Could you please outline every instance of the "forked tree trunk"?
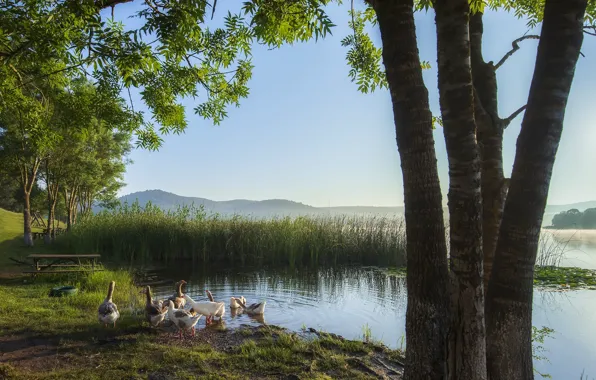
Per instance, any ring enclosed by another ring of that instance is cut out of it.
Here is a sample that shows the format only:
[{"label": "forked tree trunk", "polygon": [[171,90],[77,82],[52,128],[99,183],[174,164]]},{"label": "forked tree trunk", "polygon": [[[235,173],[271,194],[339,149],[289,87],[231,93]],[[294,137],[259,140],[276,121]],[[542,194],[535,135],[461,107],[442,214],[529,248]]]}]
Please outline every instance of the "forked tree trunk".
[{"label": "forked tree trunk", "polygon": [[484,281],[485,293],[488,288],[488,282],[492,272],[492,267],[507,189],[507,183],[504,178],[502,153],[503,135],[504,130],[498,112],[496,71],[493,65],[484,61],[482,53],[483,13],[476,13],[470,16],[470,25],[471,59],[473,79],[475,90],[475,116],[477,128],[477,138],[480,150],[481,162],[482,214],[482,226],[484,273]]},{"label": "forked tree trunk", "polygon": [[449,379],[485,380],[486,374],[482,241],[482,213],[480,161],[476,137],[476,127],[474,111],[474,93],[470,57],[469,12],[468,0],[436,0],[434,3],[436,15],[438,63],[438,82],[444,134],[449,164],[449,184],[448,203],[450,219],[451,315],[451,323],[449,353]]},{"label": "forked tree trunk", "polygon": [[403,178],[407,243],[407,282],[408,302],[406,316],[406,358],[404,379],[445,379],[447,375],[446,361],[447,355],[447,338],[449,327],[448,270],[442,202],[432,128],[432,115],[429,108],[428,92],[423,82],[421,65],[417,45],[413,9],[413,0],[379,0],[371,2],[376,12],[381,34],[383,49],[383,59],[392,100],[397,144],[400,155]]},{"label": "forked tree trunk", "polygon": [[535,68],[526,111],[517,143],[517,149],[496,252],[494,266],[487,296],[487,360],[489,379],[494,380],[505,379],[510,380],[533,379],[531,332],[533,285],[533,275],[539,236],[548,193],[552,170],[562,131],[566,105],[583,39],[583,21],[587,0],[545,0],[544,17]]}]

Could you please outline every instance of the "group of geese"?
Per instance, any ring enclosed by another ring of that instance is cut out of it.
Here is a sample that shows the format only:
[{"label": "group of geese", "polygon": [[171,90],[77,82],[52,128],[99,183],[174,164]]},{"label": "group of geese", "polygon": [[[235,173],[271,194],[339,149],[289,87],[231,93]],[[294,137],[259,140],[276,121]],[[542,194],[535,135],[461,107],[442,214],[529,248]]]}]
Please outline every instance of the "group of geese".
[{"label": "group of geese", "polygon": [[[145,286],[141,293],[146,295],[145,314],[151,326],[156,327],[162,323],[167,315],[171,322],[178,328],[180,336],[190,330],[192,337],[196,336],[194,327],[202,316],[206,316],[206,325],[212,324],[214,316],[221,321],[225,313],[225,303],[215,301],[210,291],[205,290],[210,301],[202,302],[197,302],[182,292],[182,286],[188,282],[182,280],[176,283],[176,293],[164,300],[153,300],[150,286]],[[111,323],[115,327],[117,321],[120,316],[118,309],[112,298],[115,286],[115,281],[110,281],[107,297],[98,309],[98,320],[106,326]],[[229,306],[234,313],[243,312],[249,315],[263,315],[266,302],[254,303],[247,306],[245,297],[231,297]],[[186,309],[187,304],[190,308]]]}]

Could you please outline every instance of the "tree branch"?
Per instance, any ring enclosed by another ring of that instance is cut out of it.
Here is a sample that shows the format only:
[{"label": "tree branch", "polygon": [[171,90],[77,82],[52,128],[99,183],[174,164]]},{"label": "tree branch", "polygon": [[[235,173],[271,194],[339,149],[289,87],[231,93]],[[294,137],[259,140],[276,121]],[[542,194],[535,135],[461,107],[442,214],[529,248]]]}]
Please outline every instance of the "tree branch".
[{"label": "tree branch", "polygon": [[503,130],[507,128],[512,121],[522,112],[526,109],[527,105],[524,105],[515,111],[508,117],[504,119],[501,120],[501,126],[503,129]]},{"label": "tree branch", "polygon": [[505,63],[505,61],[511,57],[516,51],[520,49],[519,45],[519,41],[520,42],[527,39],[538,39],[541,37],[537,35],[526,35],[517,39],[512,42],[512,49],[507,53],[505,55],[495,66],[495,70],[496,70]]},{"label": "tree branch", "polygon": [[101,10],[109,7],[113,7],[116,5],[124,3],[132,2],[135,0],[107,0],[103,1],[99,0],[95,2],[96,6]]},{"label": "tree branch", "polygon": [[211,20],[213,20],[216,7],[217,1],[218,0],[214,0],[212,8],[212,11]]},{"label": "tree branch", "polygon": [[[596,26],[584,26],[583,28],[585,33],[589,35],[596,36]],[[594,30],[592,31],[586,31],[589,29]]]},{"label": "tree branch", "polygon": [[153,11],[160,15],[165,16],[165,14],[158,9],[156,5],[151,2],[151,0],[145,0],[145,2],[149,7],[153,9]]}]

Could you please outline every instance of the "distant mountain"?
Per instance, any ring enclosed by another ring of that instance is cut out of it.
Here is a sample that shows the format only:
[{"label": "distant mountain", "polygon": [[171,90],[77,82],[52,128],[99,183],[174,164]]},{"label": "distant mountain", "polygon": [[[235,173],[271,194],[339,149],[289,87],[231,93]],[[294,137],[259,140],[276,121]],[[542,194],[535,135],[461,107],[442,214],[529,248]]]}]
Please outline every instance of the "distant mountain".
[{"label": "distant mountain", "polygon": [[[391,207],[356,206],[330,207],[315,207],[298,202],[281,199],[272,199],[260,201],[241,199],[222,201],[216,201],[204,198],[180,196],[172,193],[160,190],[147,190],[126,195],[120,198],[120,202],[127,202],[131,204],[137,200],[142,207],[149,202],[165,210],[174,210],[179,206],[185,205],[189,206],[193,204],[196,206],[203,205],[208,213],[218,213],[224,215],[230,215],[237,214],[258,217],[313,215],[339,215],[343,214],[354,215],[381,215],[388,216],[403,215],[404,210],[403,206]],[[563,205],[547,205],[544,217],[543,225],[550,225],[554,215],[560,212],[575,208],[582,211],[588,208],[596,207],[596,201],[590,201]],[[93,210],[99,211],[100,207]]]},{"label": "distant mountain", "polygon": [[[122,203],[126,202],[130,205],[136,201],[143,207],[149,202],[165,210],[174,210],[183,205],[188,206],[192,205],[196,206],[203,205],[207,213],[218,213],[224,215],[231,215],[236,214],[260,217],[287,216],[312,215],[325,215],[356,214],[365,215],[369,214],[380,215],[396,215],[403,214],[403,207],[381,207],[359,206],[337,207],[315,207],[298,202],[281,199],[271,199],[260,201],[241,199],[218,201],[197,197],[186,197],[160,190],[148,190],[125,195],[119,198]],[[94,211],[100,211],[101,207],[95,207]]]}]

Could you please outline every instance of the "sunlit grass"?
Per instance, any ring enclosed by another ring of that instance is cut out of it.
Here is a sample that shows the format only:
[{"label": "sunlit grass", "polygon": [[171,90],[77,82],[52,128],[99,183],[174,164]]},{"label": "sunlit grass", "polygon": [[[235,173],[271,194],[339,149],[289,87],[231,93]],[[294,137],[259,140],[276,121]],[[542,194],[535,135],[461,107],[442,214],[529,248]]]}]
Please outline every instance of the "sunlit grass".
[{"label": "sunlit grass", "polygon": [[[112,279],[117,283],[113,298],[121,313],[119,324],[129,325],[142,308],[142,299],[129,274],[123,271],[105,271],[92,274],[84,274],[76,276],[54,276],[50,278],[38,278],[34,283],[23,283],[24,278],[12,279],[5,279],[0,282],[0,292],[3,296],[3,300],[0,304],[0,325],[2,329],[0,335],[14,334],[21,332],[33,333],[43,335],[58,335],[89,331],[90,326],[100,326],[97,317],[97,309],[106,297],[109,283]],[[80,290],[75,296],[57,297],[50,297],[49,292],[54,286],[71,285],[76,287]]]}]

